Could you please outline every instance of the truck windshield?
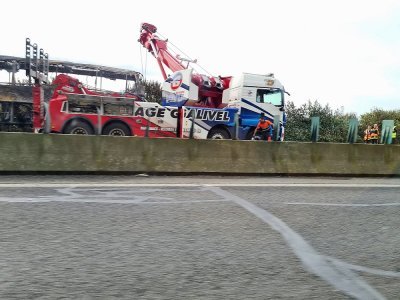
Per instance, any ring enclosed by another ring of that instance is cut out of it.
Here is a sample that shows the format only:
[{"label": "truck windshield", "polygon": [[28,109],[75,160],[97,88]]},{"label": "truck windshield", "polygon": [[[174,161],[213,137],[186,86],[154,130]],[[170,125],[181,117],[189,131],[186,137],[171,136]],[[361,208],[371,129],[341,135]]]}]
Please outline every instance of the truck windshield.
[{"label": "truck windshield", "polygon": [[258,89],[257,92],[256,101],[259,103],[268,103],[277,106],[283,106],[283,99],[281,90],[277,89]]}]

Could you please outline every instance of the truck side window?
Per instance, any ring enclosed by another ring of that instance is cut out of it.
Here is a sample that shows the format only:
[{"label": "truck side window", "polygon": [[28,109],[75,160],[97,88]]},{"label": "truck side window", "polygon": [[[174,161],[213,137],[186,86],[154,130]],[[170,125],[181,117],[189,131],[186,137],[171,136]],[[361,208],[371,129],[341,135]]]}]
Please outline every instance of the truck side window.
[{"label": "truck side window", "polygon": [[280,90],[278,89],[270,90],[272,89],[258,89],[257,92],[256,98],[256,102],[261,103],[266,103],[271,104],[277,106],[282,106],[283,104],[282,94]]},{"label": "truck side window", "polygon": [[97,108],[96,103],[86,102],[82,101],[78,101],[70,100],[68,104],[68,111],[70,113],[76,113],[93,114],[97,114]]},{"label": "truck side window", "polygon": [[64,101],[62,105],[61,111],[63,112],[67,112],[67,101]]}]

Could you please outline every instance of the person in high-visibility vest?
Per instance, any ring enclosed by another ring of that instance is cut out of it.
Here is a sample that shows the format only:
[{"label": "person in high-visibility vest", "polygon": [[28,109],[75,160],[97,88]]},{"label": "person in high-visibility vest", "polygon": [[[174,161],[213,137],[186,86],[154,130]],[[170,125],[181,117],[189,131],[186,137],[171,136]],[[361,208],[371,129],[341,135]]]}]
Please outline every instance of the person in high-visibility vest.
[{"label": "person in high-visibility vest", "polygon": [[259,121],[255,130],[254,129],[253,138],[251,139],[255,139],[256,135],[261,136],[259,137],[263,140],[271,141],[272,136],[273,124],[272,122],[267,119],[263,113],[262,113],[260,117]]},{"label": "person in high-visibility vest", "polygon": [[392,144],[396,144],[398,143],[397,138],[397,129],[395,125],[392,132]]},{"label": "person in high-visibility vest", "polygon": [[364,143],[370,143],[370,135],[371,127],[372,126],[368,125],[366,130],[364,132]]},{"label": "person in high-visibility vest", "polygon": [[374,124],[373,128],[370,131],[370,138],[371,144],[378,144],[379,133],[379,129],[377,124]]}]

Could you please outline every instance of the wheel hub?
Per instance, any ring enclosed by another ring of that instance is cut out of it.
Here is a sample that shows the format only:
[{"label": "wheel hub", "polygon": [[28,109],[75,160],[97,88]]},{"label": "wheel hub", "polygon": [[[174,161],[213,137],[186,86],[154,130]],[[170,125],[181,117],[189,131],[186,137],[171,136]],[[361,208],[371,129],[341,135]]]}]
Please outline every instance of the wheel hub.
[{"label": "wheel hub", "polygon": [[88,135],[88,134],[87,130],[81,127],[78,127],[74,128],[71,132],[71,134],[77,134],[84,135]]},{"label": "wheel hub", "polygon": [[109,135],[118,136],[125,136],[125,135],[124,131],[118,128],[114,128],[116,129],[112,129],[109,133]]}]

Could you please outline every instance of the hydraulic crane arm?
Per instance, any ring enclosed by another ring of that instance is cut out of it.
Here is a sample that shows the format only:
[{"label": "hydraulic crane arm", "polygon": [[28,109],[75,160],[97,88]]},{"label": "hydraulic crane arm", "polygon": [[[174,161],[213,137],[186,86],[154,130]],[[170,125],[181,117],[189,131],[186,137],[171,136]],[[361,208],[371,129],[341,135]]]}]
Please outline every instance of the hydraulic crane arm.
[{"label": "hydraulic crane arm", "polygon": [[[162,40],[156,35],[157,29],[154,25],[147,23],[142,23],[141,25],[139,42],[156,58],[165,81],[167,78],[167,74],[164,68],[164,66],[171,70],[174,73],[188,69],[190,62],[196,63],[196,60],[193,61],[188,59],[182,58],[179,55],[175,56],[168,50],[167,45],[168,40]],[[199,89],[195,96],[191,94],[193,101],[197,101],[195,104],[191,103],[193,105],[212,107],[216,108],[222,106],[222,96],[223,90],[229,87],[231,77],[216,77],[192,73],[191,76],[191,82]]]},{"label": "hydraulic crane arm", "polygon": [[162,73],[164,80],[168,78],[164,68],[164,65],[173,72],[182,70],[187,69],[178,58],[172,55],[169,51],[167,47],[167,40],[161,40],[156,34],[157,29],[154,25],[147,23],[141,23],[141,31],[139,41],[152,55],[156,58]]}]

